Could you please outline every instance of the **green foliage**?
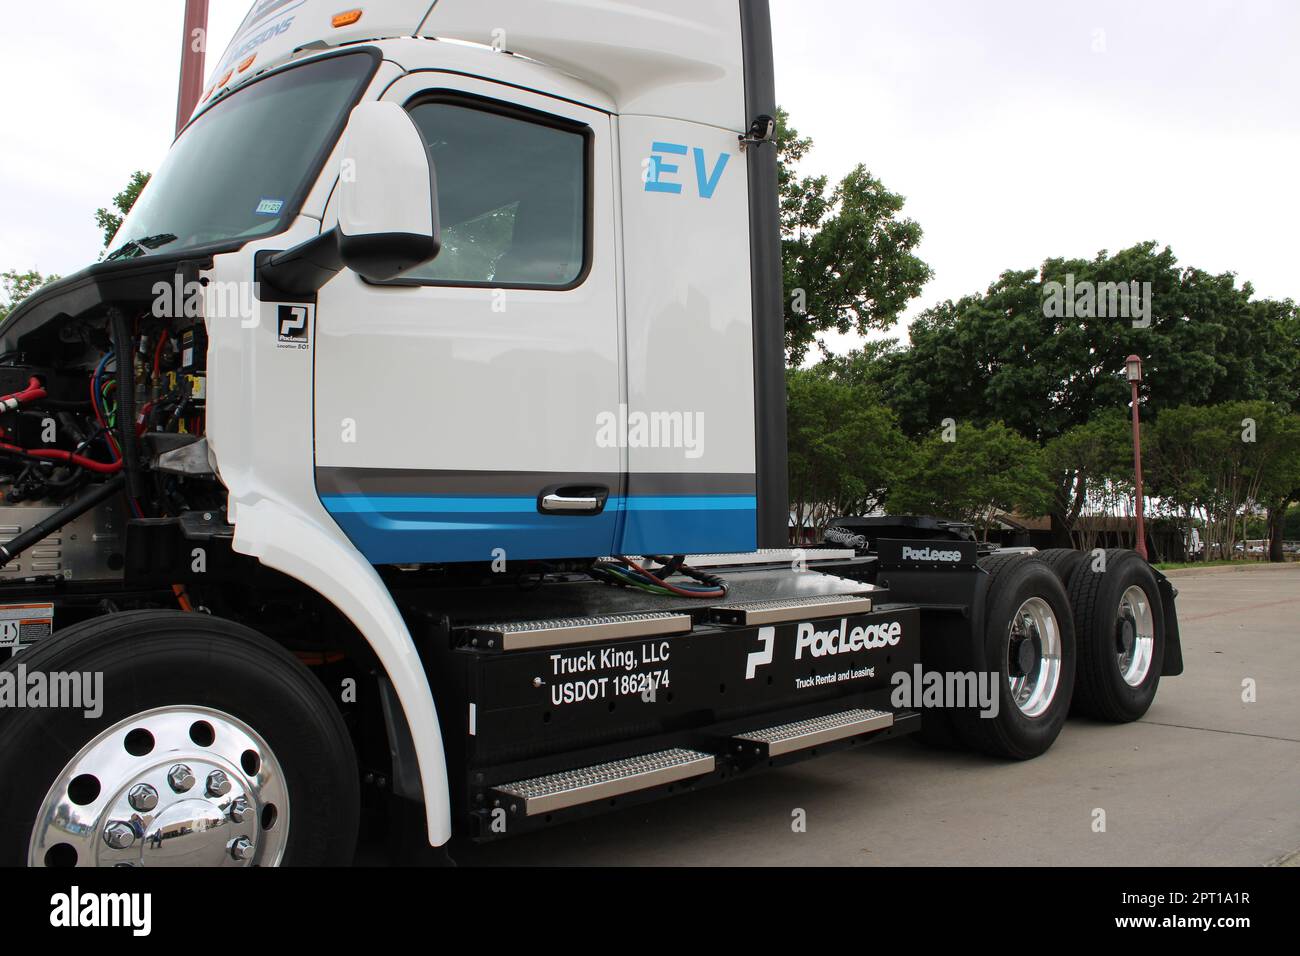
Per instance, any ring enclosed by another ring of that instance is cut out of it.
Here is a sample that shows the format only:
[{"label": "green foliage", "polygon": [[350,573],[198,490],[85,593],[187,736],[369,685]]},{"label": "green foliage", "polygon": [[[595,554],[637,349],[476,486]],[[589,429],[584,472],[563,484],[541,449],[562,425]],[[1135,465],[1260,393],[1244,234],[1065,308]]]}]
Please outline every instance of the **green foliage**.
[{"label": "green foliage", "polygon": [[[1205,405],[1252,398],[1292,402],[1300,375],[1300,349],[1295,306],[1289,302],[1253,302],[1250,283],[1238,286],[1232,274],[1213,275],[1195,268],[1179,266],[1173,253],[1148,241],[1112,255],[1102,252],[1092,260],[1048,259],[1038,271],[1006,271],[986,292],[938,305],[922,314],[910,327],[912,348],[894,358],[890,400],[910,434],[933,428],[945,417],[978,423],[1001,420],[1025,436],[1044,442],[1090,420],[1097,412],[1126,406],[1129,388],[1122,375],[1126,356],[1132,352],[1144,357],[1144,413],[1158,415],[1163,408],[1191,404]],[[1135,328],[1130,317],[1066,317],[1047,307],[1046,283],[1065,282],[1068,274],[1078,283],[1151,283],[1150,326]]]},{"label": "green foliage", "polygon": [[984,538],[998,512],[1042,515],[1051,501],[1052,484],[1042,448],[998,422],[983,426],[958,426],[953,441],[946,441],[942,431],[921,441],[915,455],[900,475],[887,502],[892,514],[934,514],[973,523]]},{"label": "green foliage", "polygon": [[1283,537],[1288,541],[1300,541],[1300,504],[1292,505],[1286,510],[1282,525],[1283,532]]},{"label": "green foliage", "polygon": [[0,302],[0,321],[4,320],[24,299],[42,287],[58,280],[60,276],[52,275],[47,277],[34,270],[21,273],[12,270],[0,273],[0,286],[3,290],[3,296]]},{"label": "green foliage", "polygon": [[1145,464],[1150,492],[1185,512],[1202,511],[1206,517],[1205,538],[1212,555],[1231,556],[1234,542],[1240,539],[1248,513],[1282,504],[1300,485],[1300,416],[1270,402],[1229,402],[1213,406],[1183,406],[1166,410],[1154,426],[1144,431]]},{"label": "green foliage", "polygon": [[112,199],[112,210],[100,207],[95,214],[96,223],[103,232],[105,249],[109,246],[125,218],[132,208],[152,174],[137,170],[131,177],[126,187]]},{"label": "green foliage", "polygon": [[932,276],[930,268],[913,253],[923,237],[920,225],[901,215],[905,198],[889,191],[861,165],[857,166],[831,190],[826,176],[800,176],[795,168],[812,147],[812,140],[798,135],[784,110],[778,110],[777,146],[779,163],[787,357],[790,365],[800,365],[821,331],[860,332],[889,328]]},{"label": "green foliage", "polygon": [[787,372],[790,485],[791,506],[797,525],[820,533],[829,518],[841,515],[870,513],[881,505],[910,454],[909,443],[898,427],[892,412],[880,405],[865,386],[836,377],[832,369],[826,366]]},{"label": "green foliage", "polygon": [[1114,513],[1121,501],[1130,502],[1134,493],[1131,425],[1128,417],[1121,409],[1100,412],[1090,421],[1075,426],[1044,444],[1045,463],[1053,482],[1052,512],[1071,535],[1074,547],[1089,550],[1096,545],[1096,534],[1085,533],[1079,528],[1078,519],[1087,506],[1092,512]]}]

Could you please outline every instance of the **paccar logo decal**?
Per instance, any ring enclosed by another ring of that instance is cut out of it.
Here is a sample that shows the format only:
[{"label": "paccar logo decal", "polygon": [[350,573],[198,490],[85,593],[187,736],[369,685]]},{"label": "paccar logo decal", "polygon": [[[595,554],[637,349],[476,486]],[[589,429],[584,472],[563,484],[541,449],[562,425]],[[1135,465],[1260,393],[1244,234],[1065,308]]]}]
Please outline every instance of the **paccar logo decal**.
[{"label": "paccar logo decal", "polygon": [[929,562],[959,562],[962,556],[960,551],[932,549],[928,547],[919,549],[903,546],[901,556],[903,560],[911,560]]},{"label": "paccar logo decal", "polygon": [[673,180],[679,173],[679,163],[666,161],[665,157],[693,155],[697,191],[700,198],[711,199],[728,164],[730,153],[721,152],[710,170],[707,163],[705,151],[700,148],[688,149],[687,145],[655,141],[651,147],[651,155],[643,163],[644,190],[648,192],[682,194],[682,183]]},{"label": "paccar logo decal", "polygon": [[901,638],[902,627],[899,621],[884,622],[848,628],[847,619],[841,619],[838,627],[825,630],[817,630],[814,624],[805,622],[798,625],[795,659],[801,660],[806,649],[814,658],[898,645]]},{"label": "paccar logo decal", "polygon": [[310,340],[310,323],[312,307],[308,305],[279,305],[278,310],[278,347],[304,350],[308,348]]},{"label": "paccar logo decal", "polygon": [[757,667],[772,663],[775,634],[775,627],[767,626],[760,629],[758,637],[762,645],[762,649],[748,654],[746,668],[746,680],[753,680]]}]

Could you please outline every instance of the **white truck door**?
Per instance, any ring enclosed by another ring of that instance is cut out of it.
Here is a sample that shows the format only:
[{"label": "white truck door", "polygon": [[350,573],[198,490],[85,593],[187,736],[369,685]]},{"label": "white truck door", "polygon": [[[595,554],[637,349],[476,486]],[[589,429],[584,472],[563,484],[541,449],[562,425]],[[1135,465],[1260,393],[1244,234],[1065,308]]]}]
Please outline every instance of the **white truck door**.
[{"label": "white truck door", "polygon": [[443,247],[437,259],[390,284],[369,284],[347,270],[320,291],[315,326],[316,485],[321,500],[359,550],[374,564],[509,560],[594,556],[613,553],[621,514],[622,450],[598,439],[598,423],[619,409],[620,377],[615,220],[610,117],[603,112],[509,86],[449,73],[408,74],[384,95],[407,108],[431,148],[438,184]]}]

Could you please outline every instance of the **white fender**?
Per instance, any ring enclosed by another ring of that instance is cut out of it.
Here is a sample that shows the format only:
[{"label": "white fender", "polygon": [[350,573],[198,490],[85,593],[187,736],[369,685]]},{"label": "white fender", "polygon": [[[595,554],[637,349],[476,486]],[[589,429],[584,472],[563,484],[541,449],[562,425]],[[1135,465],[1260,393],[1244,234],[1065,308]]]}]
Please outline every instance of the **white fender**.
[{"label": "white fender", "polygon": [[355,549],[345,546],[301,514],[265,499],[252,504],[238,504],[234,549],[292,577],[333,603],[353,624],[371,646],[390,679],[404,713],[414,742],[425,804],[429,845],[442,846],[451,836],[450,802],[442,737],[434,703],[421,660],[401,614],[378,573]]}]

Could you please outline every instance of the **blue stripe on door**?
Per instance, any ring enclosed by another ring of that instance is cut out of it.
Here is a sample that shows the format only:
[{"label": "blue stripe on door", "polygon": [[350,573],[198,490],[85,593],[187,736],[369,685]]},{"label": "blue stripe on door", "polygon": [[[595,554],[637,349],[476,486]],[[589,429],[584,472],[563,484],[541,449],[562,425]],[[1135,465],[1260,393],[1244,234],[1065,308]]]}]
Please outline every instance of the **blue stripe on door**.
[{"label": "blue stripe on door", "polygon": [[[489,497],[332,495],[322,497],[323,504],[356,547],[374,564],[492,561],[500,548],[508,560],[601,556],[612,553],[639,554],[667,554],[751,551],[756,545],[756,499],[753,495],[641,496],[628,499],[610,498],[603,513],[594,517],[539,514],[535,497]],[[624,522],[622,547],[614,543],[621,516]]]}]

